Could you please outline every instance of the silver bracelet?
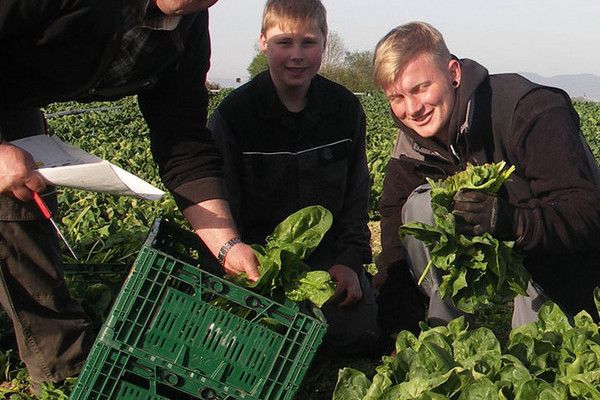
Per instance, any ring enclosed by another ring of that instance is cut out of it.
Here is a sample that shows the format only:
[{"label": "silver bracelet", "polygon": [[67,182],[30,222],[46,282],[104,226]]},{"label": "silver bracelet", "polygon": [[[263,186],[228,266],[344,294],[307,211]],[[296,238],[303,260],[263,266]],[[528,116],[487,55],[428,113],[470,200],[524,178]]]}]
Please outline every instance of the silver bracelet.
[{"label": "silver bracelet", "polygon": [[238,237],[234,237],[225,243],[220,249],[217,258],[218,262],[223,266],[224,264],[225,258],[230,249],[235,245],[239,243],[242,243],[242,240]]}]

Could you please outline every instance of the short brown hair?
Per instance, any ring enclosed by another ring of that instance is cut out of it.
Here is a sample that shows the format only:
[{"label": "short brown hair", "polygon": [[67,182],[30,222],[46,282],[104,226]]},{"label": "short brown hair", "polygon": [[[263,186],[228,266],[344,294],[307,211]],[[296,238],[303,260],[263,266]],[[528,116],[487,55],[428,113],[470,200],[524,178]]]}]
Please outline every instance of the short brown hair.
[{"label": "short brown hair", "polygon": [[383,88],[387,87],[393,83],[406,64],[415,57],[422,54],[426,54],[442,62],[450,61],[451,55],[444,41],[442,34],[432,26],[423,22],[411,22],[400,26],[393,29],[379,41],[376,47],[374,58],[374,81],[378,86]]},{"label": "short brown hair", "polygon": [[278,25],[288,25],[295,27],[312,23],[316,23],[326,39],[327,31],[326,10],[320,0],[267,0],[263,13],[261,32],[264,36],[267,30],[272,27]]}]

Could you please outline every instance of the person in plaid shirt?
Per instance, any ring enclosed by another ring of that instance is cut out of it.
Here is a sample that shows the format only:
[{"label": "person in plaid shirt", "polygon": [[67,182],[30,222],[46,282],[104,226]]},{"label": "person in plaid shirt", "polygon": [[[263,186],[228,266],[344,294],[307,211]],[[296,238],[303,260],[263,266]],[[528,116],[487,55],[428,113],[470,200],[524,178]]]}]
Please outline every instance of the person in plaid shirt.
[{"label": "person in plaid shirt", "polygon": [[56,209],[56,196],[53,188],[47,187],[35,170],[31,156],[12,145],[10,141],[44,132],[44,120],[40,108],[52,102],[112,100],[137,93],[140,108],[150,129],[153,156],[158,165],[163,182],[172,193],[187,219],[215,256],[219,254],[226,273],[246,272],[251,279],[257,279],[256,260],[250,247],[239,241],[225,197],[220,155],[206,127],[208,96],[205,86],[206,74],[209,68],[210,48],[207,10],[218,0],[25,0],[3,0],[0,6],[0,158],[0,302],[13,321],[20,355],[28,370],[35,391],[42,381],[59,382],[79,372],[94,339],[87,316],[71,298],[64,281],[60,249],[56,235],[31,200],[33,192],[41,192],[48,203]]}]

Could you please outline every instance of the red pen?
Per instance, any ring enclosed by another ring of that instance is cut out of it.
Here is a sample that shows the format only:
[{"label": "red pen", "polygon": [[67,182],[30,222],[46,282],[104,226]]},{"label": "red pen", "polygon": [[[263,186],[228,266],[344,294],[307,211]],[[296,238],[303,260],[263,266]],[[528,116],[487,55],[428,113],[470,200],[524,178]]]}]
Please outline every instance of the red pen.
[{"label": "red pen", "polygon": [[62,233],[53,219],[51,212],[47,206],[44,201],[38,193],[34,191],[33,194],[33,198],[36,203],[40,209],[44,217],[49,220],[52,224],[57,233],[65,244],[71,254],[75,260],[79,260],[78,259],[73,250]]}]

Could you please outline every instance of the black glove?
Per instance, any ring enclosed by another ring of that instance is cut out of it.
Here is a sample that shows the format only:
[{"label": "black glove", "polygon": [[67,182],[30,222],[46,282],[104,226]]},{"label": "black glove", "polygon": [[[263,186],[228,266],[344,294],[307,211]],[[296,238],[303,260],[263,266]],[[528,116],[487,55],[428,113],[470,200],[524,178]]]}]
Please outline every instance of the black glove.
[{"label": "black glove", "polygon": [[452,213],[456,219],[456,228],[458,232],[468,236],[480,236],[487,232],[499,240],[515,240],[517,236],[518,208],[517,208],[494,194],[481,191],[472,190],[458,191],[454,196],[453,207]]}]

